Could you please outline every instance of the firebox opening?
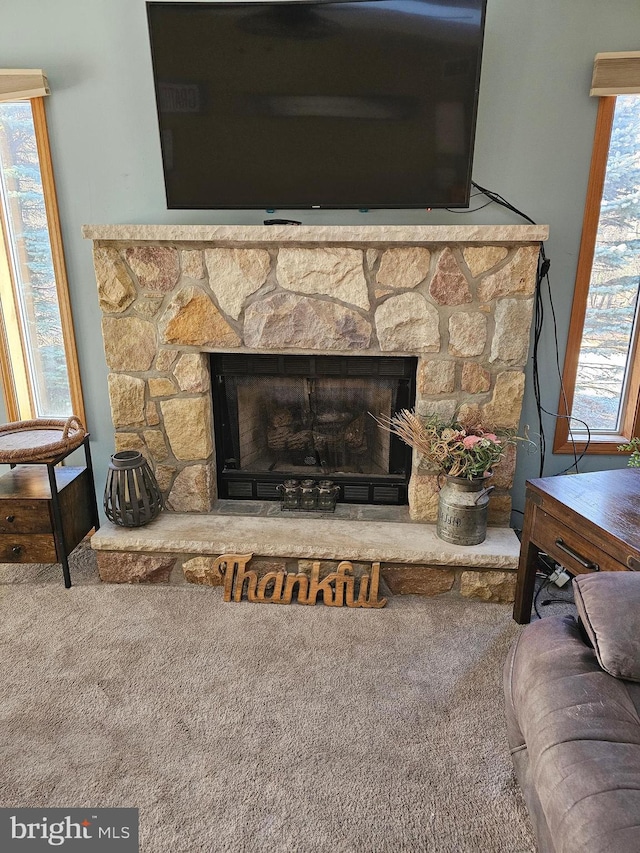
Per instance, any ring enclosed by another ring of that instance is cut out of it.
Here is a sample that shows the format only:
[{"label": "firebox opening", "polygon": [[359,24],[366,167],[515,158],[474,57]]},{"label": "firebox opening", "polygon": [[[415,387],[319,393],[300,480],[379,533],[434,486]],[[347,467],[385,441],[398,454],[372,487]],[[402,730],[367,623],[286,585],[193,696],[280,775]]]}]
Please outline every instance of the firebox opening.
[{"label": "firebox opening", "polygon": [[411,450],[392,435],[379,428],[370,414],[390,416],[400,409],[414,406],[417,358],[404,357],[324,356],[289,356],[214,354],[212,360],[215,435],[219,497],[242,499],[280,500],[276,487],[286,479],[332,479],[340,488],[338,500],[350,503],[405,504],[411,467]]}]

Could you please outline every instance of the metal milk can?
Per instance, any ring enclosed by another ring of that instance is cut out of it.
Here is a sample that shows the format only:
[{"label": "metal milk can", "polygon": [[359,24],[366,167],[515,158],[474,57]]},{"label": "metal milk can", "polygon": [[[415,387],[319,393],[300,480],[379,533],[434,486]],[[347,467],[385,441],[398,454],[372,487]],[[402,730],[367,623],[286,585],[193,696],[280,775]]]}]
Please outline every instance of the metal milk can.
[{"label": "metal milk can", "polygon": [[446,476],[446,481],[440,491],[436,532],[439,538],[451,543],[461,545],[474,545],[483,542],[486,537],[487,519],[487,510],[490,493],[494,487],[485,485],[490,477],[472,479]]}]

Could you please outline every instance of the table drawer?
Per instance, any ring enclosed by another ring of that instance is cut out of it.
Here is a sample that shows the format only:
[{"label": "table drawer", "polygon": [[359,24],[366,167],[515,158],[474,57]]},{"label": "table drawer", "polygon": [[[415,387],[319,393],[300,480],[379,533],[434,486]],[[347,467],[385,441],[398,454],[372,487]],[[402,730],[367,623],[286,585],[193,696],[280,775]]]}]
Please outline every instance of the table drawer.
[{"label": "table drawer", "polygon": [[0,534],[48,533],[53,531],[49,509],[49,501],[11,500],[6,501],[0,501]]},{"label": "table drawer", "polygon": [[11,535],[0,535],[0,562],[9,563],[37,563],[41,562],[48,563],[58,562],[54,538],[52,534]]},{"label": "table drawer", "polygon": [[537,508],[532,538],[538,547],[556,561],[565,567],[573,574],[579,574],[598,570],[605,571],[628,571],[628,567],[618,561],[592,543],[552,516]]}]

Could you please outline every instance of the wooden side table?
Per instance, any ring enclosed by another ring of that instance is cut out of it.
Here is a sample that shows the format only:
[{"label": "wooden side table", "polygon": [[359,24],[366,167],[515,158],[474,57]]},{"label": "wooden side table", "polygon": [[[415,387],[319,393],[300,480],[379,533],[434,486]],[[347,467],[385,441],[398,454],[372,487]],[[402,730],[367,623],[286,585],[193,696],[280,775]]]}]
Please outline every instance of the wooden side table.
[{"label": "wooden side table", "polygon": [[536,571],[537,553],[541,551],[566,568],[572,575],[597,571],[640,570],[640,469],[626,469],[527,480],[525,511],[513,617],[516,622],[523,624],[530,621]]},{"label": "wooden side table", "polygon": [[11,466],[11,470],[0,478],[0,562],[22,563],[59,562],[62,566],[65,587],[71,587],[68,556],[90,530],[99,528],[99,518],[94,486],[94,481],[87,433],[82,443],[85,453],[85,466],[73,466],[55,467],[77,448],[68,450],[45,462],[34,461]]}]

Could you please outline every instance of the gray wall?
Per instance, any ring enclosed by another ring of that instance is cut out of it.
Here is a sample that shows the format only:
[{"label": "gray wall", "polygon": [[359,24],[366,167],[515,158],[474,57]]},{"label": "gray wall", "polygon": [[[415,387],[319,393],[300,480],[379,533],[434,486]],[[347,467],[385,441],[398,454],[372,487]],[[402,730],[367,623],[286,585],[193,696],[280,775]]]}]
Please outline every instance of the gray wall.
[{"label": "gray wall", "polygon": [[[89,243],[79,233],[84,223],[261,223],[265,212],[170,211],[166,210],[144,1],[135,0],[2,0],[0,20],[0,64],[4,67],[43,67],[47,73],[53,94],[47,103],[49,126],[84,391],[99,493],[113,447],[100,319]],[[640,2],[631,0],[489,0],[474,163],[474,180],[501,193],[536,221],[551,226],[547,250],[552,262],[551,274],[562,362],[570,311],[597,103],[588,93],[594,55],[599,52],[639,49]],[[493,204],[478,213],[450,214],[441,211],[297,212],[289,214],[308,223],[388,224],[515,223],[521,220]],[[551,329],[547,324],[541,348],[540,368],[545,408],[556,411],[559,389]],[[521,452],[513,505],[523,508],[524,478],[538,476],[538,454]],[[623,466],[626,460],[619,456],[597,456],[584,461],[581,471]],[[548,455],[544,474],[555,474],[571,462],[569,457]],[[522,423],[536,424],[529,376]],[[554,422],[547,417],[550,438]]]}]

